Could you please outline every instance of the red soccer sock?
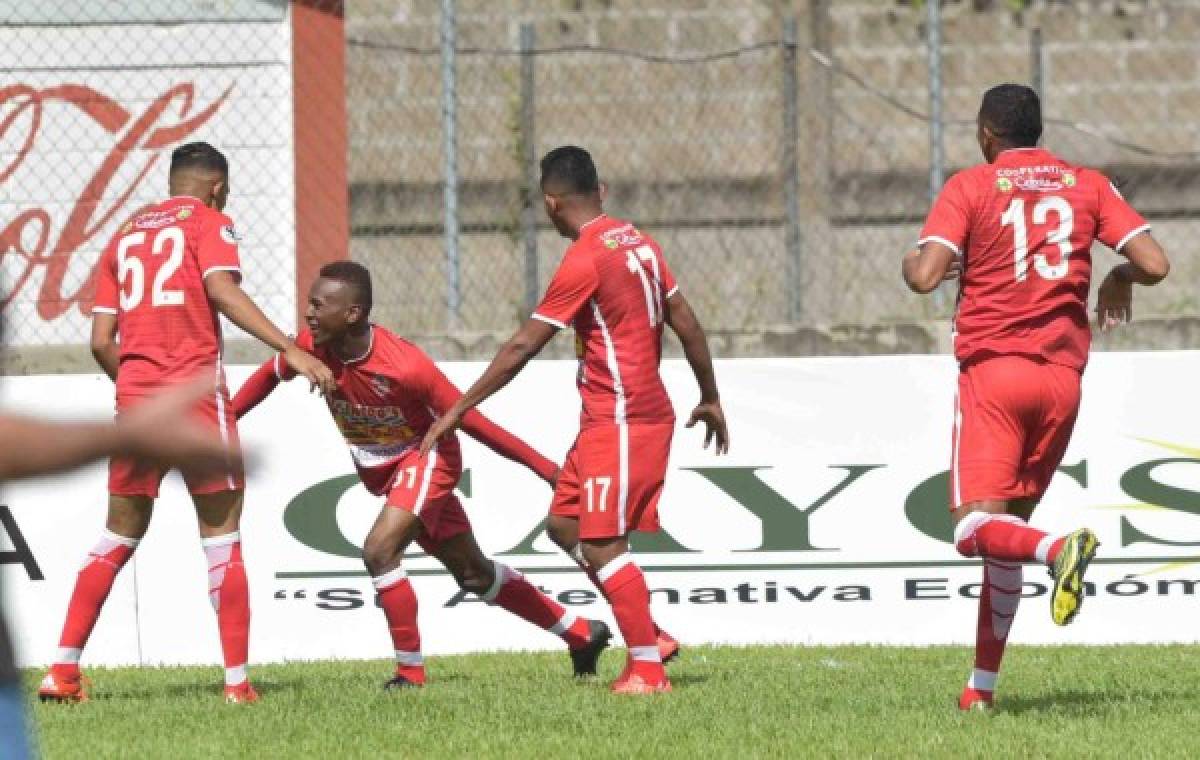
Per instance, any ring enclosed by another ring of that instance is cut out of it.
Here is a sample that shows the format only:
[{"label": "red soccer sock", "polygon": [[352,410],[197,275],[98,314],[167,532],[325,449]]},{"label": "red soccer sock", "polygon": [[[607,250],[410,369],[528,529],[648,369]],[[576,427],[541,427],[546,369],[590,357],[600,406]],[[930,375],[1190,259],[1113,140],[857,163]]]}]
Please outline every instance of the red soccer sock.
[{"label": "red soccer sock", "polygon": [[599,570],[598,574],[629,652],[631,667],[642,671],[651,681],[662,680],[662,664],[656,641],[656,628],[650,613],[650,595],[643,573],[630,555],[626,553],[615,558]]},{"label": "red soccer sock", "polygon": [[971,689],[984,693],[989,697],[994,690],[1007,639],[1021,596],[1023,573],[1021,565],[986,560],[984,564],[983,579],[980,593],[974,669],[967,686]]},{"label": "red soccer sock", "polygon": [[402,675],[412,683],[425,684],[425,675],[417,617],[418,603],[416,595],[403,567],[398,567],[372,580],[388,624],[393,644],[398,676]]},{"label": "red soccer sock", "polygon": [[239,531],[223,535],[203,539],[202,544],[208,563],[209,589],[210,600],[216,613],[225,669],[226,686],[239,685],[247,680],[248,642],[250,614],[247,576],[243,562]]},{"label": "red soccer sock", "polygon": [[[581,544],[577,544],[574,550],[568,553],[569,555],[584,572],[606,601],[611,603],[607,592],[597,573],[583,558]],[[672,638],[652,620],[656,636],[664,635],[668,638]]]},{"label": "red soccer sock", "polygon": [[82,650],[91,634],[104,603],[110,593],[117,575],[133,554],[138,544],[138,539],[123,537],[106,530],[97,544],[91,551],[78,574],[75,586],[67,608],[67,612],[53,669],[61,675],[72,676],[78,674],[78,665]]},{"label": "red soccer sock", "polygon": [[1063,545],[1064,539],[1051,536],[1030,526],[1022,519],[1014,515],[974,512],[961,519],[955,530],[956,549],[963,555],[969,557],[978,556],[1010,562],[1037,561],[1047,565],[1052,565]]},{"label": "red soccer sock", "polygon": [[587,620],[578,617],[548,597],[530,583],[517,571],[499,562],[493,562],[495,579],[490,589],[483,594],[484,601],[493,603],[543,629],[553,632],[565,641],[570,648],[578,648],[587,644],[591,635]]}]

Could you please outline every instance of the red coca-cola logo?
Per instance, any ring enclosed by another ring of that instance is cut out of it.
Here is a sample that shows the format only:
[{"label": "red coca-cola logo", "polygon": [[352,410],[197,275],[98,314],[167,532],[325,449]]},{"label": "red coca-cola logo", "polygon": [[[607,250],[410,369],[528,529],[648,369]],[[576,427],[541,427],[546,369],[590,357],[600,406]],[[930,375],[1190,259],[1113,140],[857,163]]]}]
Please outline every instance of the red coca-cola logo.
[{"label": "red coca-cola logo", "polygon": [[[19,146],[14,158],[0,165],[0,188],[20,181],[20,168],[38,151],[69,154],[72,145],[44,144],[39,140],[48,119],[67,118],[78,120],[78,114],[68,113],[63,107],[75,108],[113,137],[113,145],[96,171],[81,188],[66,219],[55,219],[44,207],[34,206],[17,212],[13,218],[0,221],[0,257],[18,257],[19,263],[4,261],[6,271],[18,273],[5,286],[0,302],[2,311],[25,290],[36,271],[45,270],[36,302],[38,315],[47,322],[64,314],[75,304],[83,315],[90,314],[95,292],[95,269],[73,293],[64,293],[64,281],[73,257],[116,218],[123,222],[143,209],[129,207],[130,199],[164,152],[187,139],[215,116],[233,89],[232,85],[206,106],[196,112],[193,83],[178,83],[149,103],[140,115],[132,113],[115,100],[85,85],[69,84],[40,89],[22,83],[0,88],[0,141]],[[121,171],[128,162],[141,162],[131,171]],[[29,194],[1,190],[12,198]],[[113,186],[118,174],[122,177],[120,186]],[[62,174],[69,177],[71,167],[64,167]]]}]

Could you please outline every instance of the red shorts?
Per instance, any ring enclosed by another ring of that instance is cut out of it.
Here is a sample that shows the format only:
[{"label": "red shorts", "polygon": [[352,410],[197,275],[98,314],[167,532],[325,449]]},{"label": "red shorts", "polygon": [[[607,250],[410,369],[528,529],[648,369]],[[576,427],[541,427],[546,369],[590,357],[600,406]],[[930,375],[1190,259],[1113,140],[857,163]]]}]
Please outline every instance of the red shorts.
[{"label": "red shorts", "polygon": [[420,519],[424,530],[416,542],[429,554],[444,541],[471,530],[469,519],[455,492],[462,468],[456,461],[447,462],[435,449],[428,458],[407,457],[398,464],[391,487],[387,494],[385,506],[411,512]]},{"label": "red shorts", "polygon": [[623,536],[631,531],[656,532],[660,529],[657,507],[663,488],[674,428],[673,424],[597,426],[582,430],[568,454],[558,478],[550,514],[579,519],[579,537],[585,539]]},{"label": "red shorts", "polygon": [[[112,495],[158,497],[160,484],[169,469],[155,462],[127,456],[118,456],[110,458],[108,491]],[[223,441],[236,451],[240,449],[236,418],[230,403],[227,389],[222,385],[215,395],[197,405],[192,416],[198,423],[219,431]],[[191,473],[186,467],[179,469],[190,494],[198,495],[245,489],[245,477],[241,466],[231,461],[224,472]],[[117,396],[117,416],[148,399],[146,395],[130,395]]]},{"label": "red shorts", "polygon": [[1041,499],[1065,453],[1079,409],[1081,373],[1074,369],[1015,356],[994,357],[966,366],[960,373],[952,445],[951,508],[984,500]]}]

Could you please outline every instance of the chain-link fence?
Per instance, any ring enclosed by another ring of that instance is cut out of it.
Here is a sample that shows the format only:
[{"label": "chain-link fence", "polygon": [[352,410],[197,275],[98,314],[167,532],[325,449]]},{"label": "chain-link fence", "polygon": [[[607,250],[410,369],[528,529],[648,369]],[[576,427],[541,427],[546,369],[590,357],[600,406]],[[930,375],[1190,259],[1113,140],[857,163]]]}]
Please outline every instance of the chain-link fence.
[{"label": "chain-link fence", "polygon": [[[20,344],[78,345],[86,340],[87,279],[98,252],[135,208],[163,195],[166,150],[188,139],[208,139],[229,152],[235,171],[229,211],[244,229],[247,286],[278,320],[290,325],[312,259],[347,254],[370,265],[377,281],[377,319],[450,357],[484,351],[528,313],[566,245],[546,224],[536,189],[536,160],[557,144],[589,147],[609,188],[609,212],[632,220],[658,238],[722,355],[944,350],[953,293],[931,300],[910,295],[899,280],[899,256],[912,244],[938,178],[978,161],[973,119],[982,90],[1000,81],[1033,82],[1044,95],[1048,146],[1073,161],[1107,170],[1152,222],[1176,263],[1170,284],[1142,295],[1137,316],[1149,322],[1153,345],[1185,347],[1200,306],[1191,288],[1197,264],[1187,245],[1200,229],[1197,119],[1200,115],[1200,0],[942,2],[855,0],[684,2],[673,0],[364,0],[342,3],[174,0],[103,11],[88,5],[2,3],[0,111],[0,269],[9,334]],[[310,33],[299,12],[338,16],[338,42]],[[344,80],[320,81],[321,70],[339,71],[344,57]],[[329,164],[314,174],[300,168],[315,161]],[[1098,272],[1112,258],[1096,249]]]}]

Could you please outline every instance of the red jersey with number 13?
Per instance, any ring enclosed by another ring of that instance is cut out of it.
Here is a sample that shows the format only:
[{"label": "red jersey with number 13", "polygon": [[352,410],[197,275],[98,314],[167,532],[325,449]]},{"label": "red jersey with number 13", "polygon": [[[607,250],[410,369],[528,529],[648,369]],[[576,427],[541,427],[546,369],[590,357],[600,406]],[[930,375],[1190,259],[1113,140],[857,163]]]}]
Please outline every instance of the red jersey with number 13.
[{"label": "red jersey with number 13", "polygon": [[582,399],[581,426],[674,423],[674,412],[659,373],[666,300],[678,289],[658,243],[626,222],[603,215],[582,226],[578,238],[568,249],[533,317],[558,327],[574,326],[580,367],[577,381]]},{"label": "red jersey with number 13", "polygon": [[240,267],[236,234],[228,216],[204,205],[199,199],[177,195],[137,215],[105,251],[98,266],[95,311],[117,315],[120,356],[116,395],[137,395],[190,378],[203,371],[220,371],[221,339],[218,315],[208,300],[203,278],[216,271],[232,271],[240,281]]},{"label": "red jersey with number 13", "polygon": [[1096,239],[1118,252],[1129,239],[1150,227],[1100,172],[1072,166],[1040,147],[1003,151],[993,163],[975,166],[952,176],[940,193],[921,232],[920,242],[935,241],[951,247],[961,258],[963,270],[955,319],[955,353],[960,364],[998,355],[1021,355],[1082,370],[1086,364],[1091,338],[1087,305],[1092,264],[1090,249]]}]

